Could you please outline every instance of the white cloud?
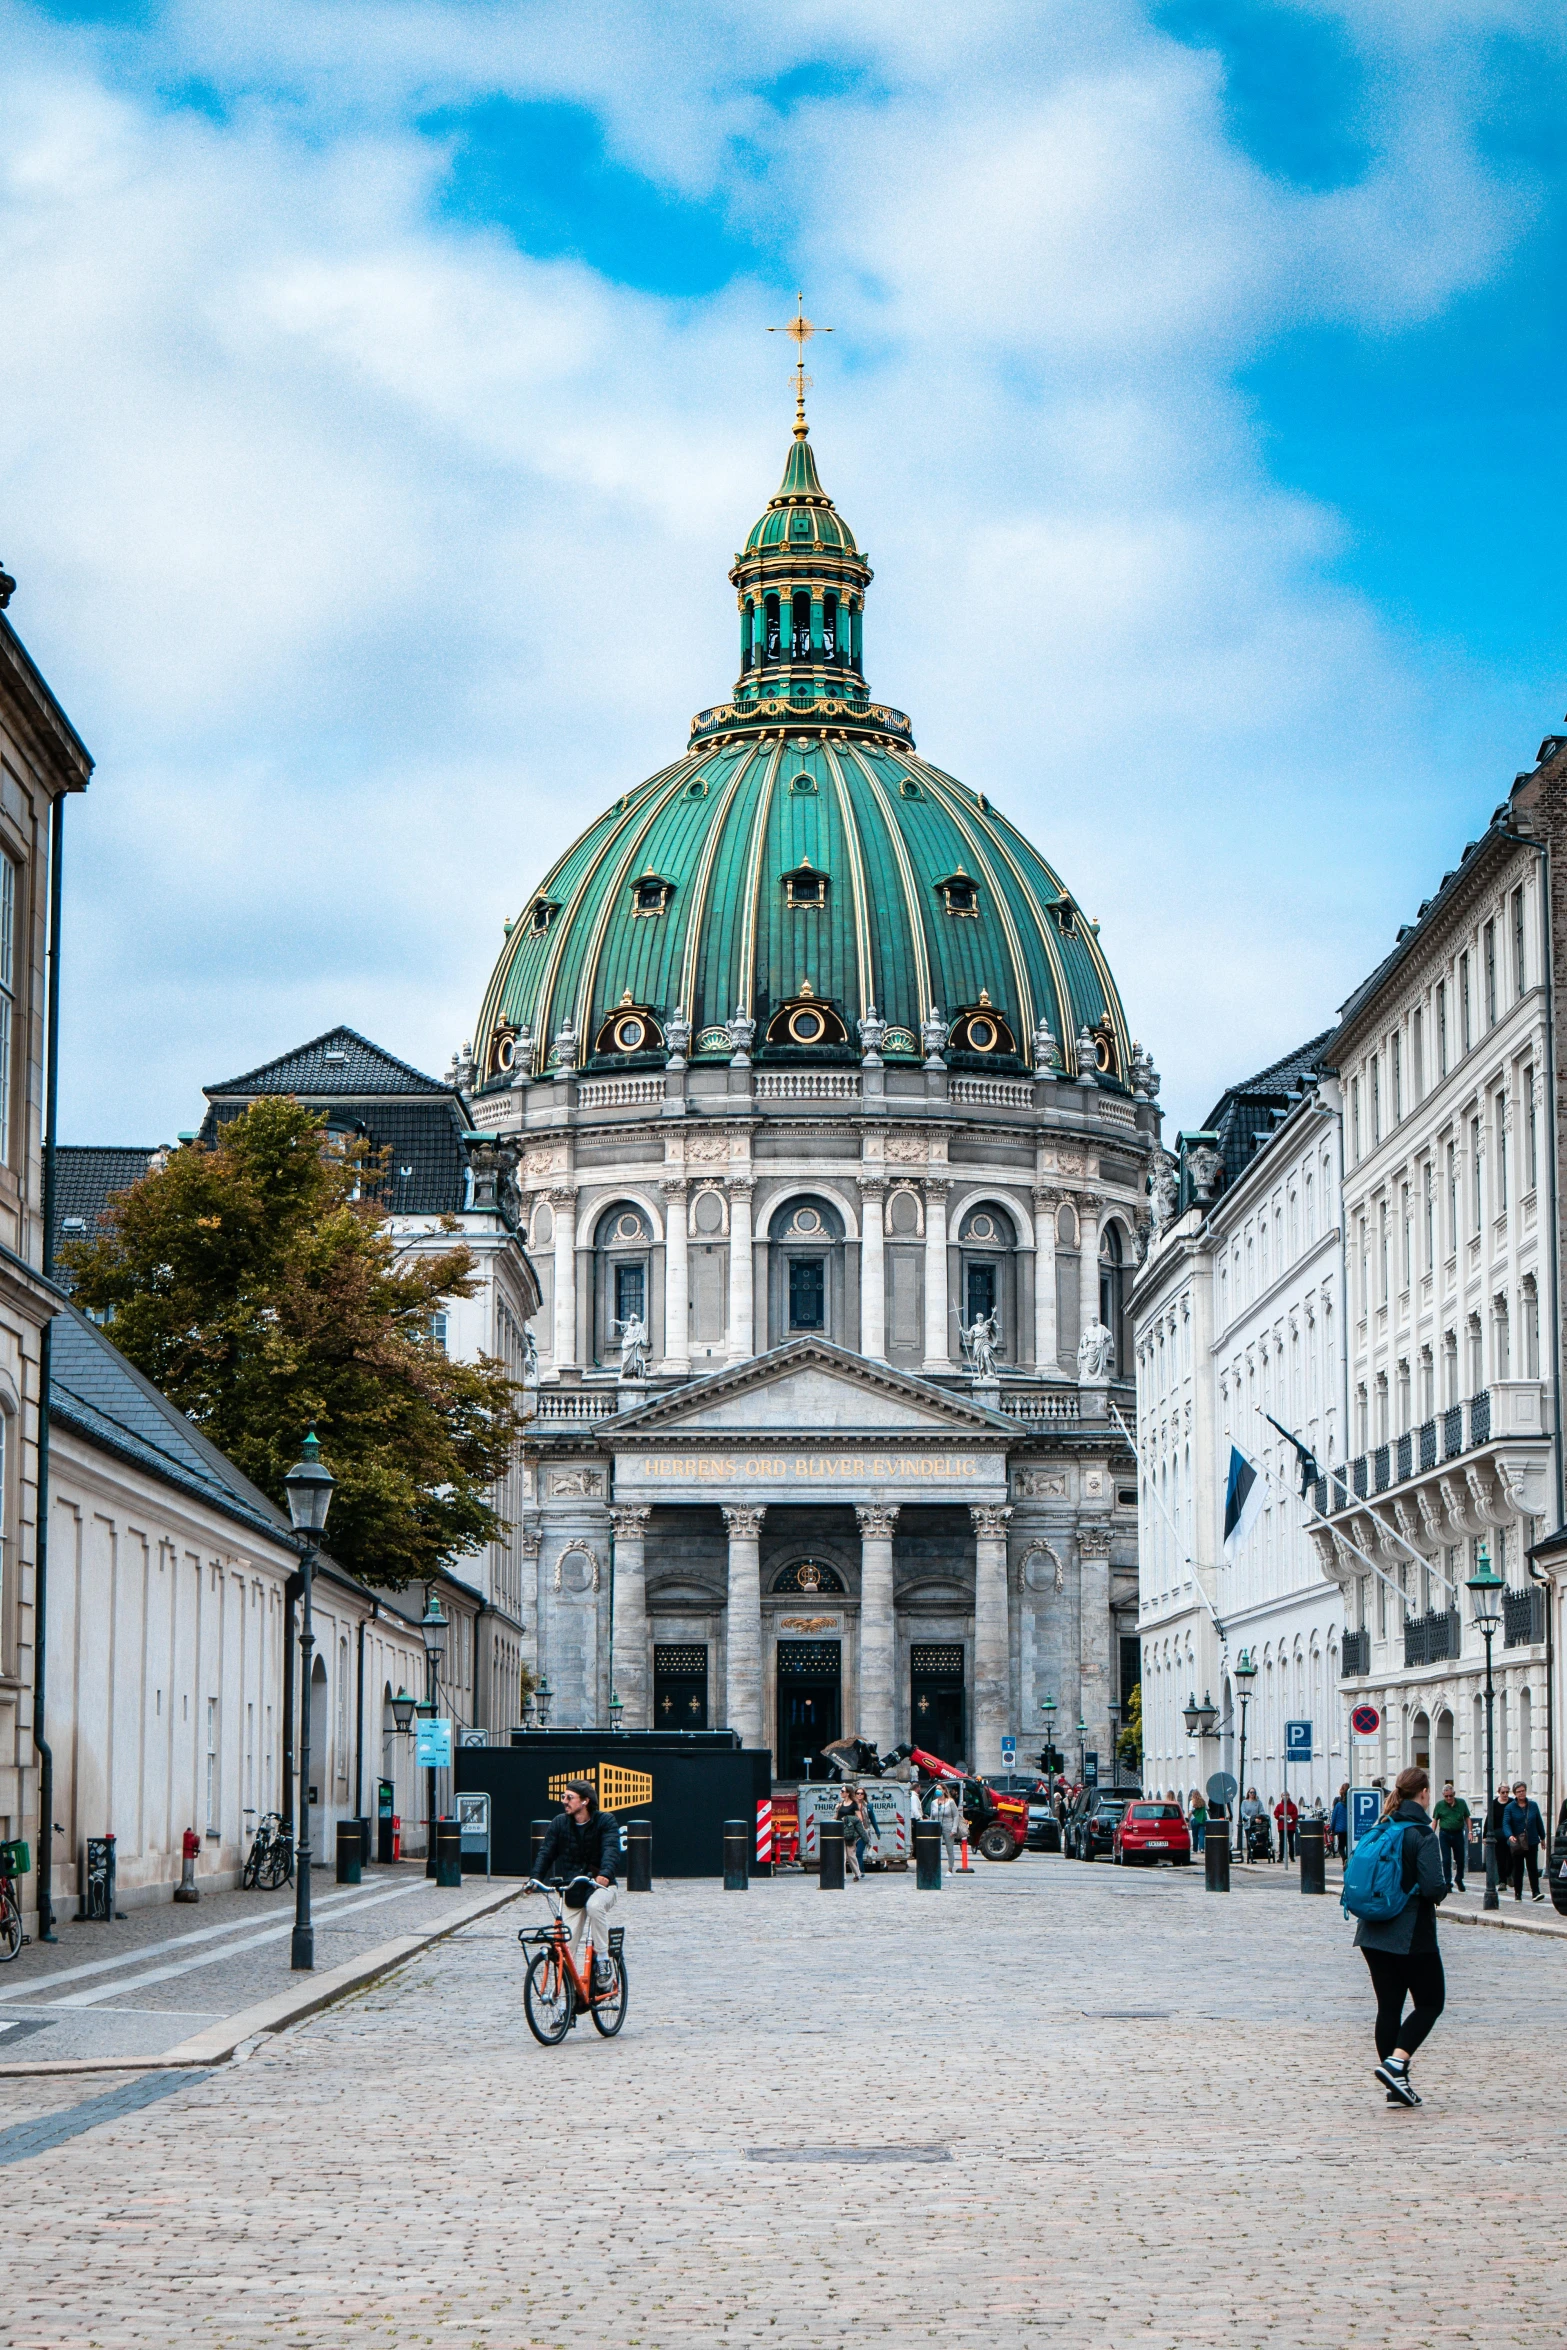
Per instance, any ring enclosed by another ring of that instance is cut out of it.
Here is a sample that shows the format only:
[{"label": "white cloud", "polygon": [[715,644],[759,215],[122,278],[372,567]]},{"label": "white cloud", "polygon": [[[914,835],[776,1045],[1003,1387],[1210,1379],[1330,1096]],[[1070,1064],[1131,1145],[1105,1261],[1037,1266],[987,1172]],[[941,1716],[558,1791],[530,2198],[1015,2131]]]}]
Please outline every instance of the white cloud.
[{"label": "white cloud", "polygon": [[[1097,913],[1132,1014],[1188,1123],[1222,1082],[1323,1024],[1422,853],[1398,746],[1432,719],[1417,662],[1328,577],[1336,518],[1273,487],[1229,373],[1266,335],[1305,316],[1395,325],[1480,280],[1518,232],[1524,198],[1480,166],[1461,107],[1383,38],[1386,148],[1361,187],[1320,198],[1273,184],[1226,136],[1215,64],[1151,33],[1130,5],[1080,18],[1062,8],[796,10],[784,25],[725,4],[658,11],[621,8],[186,8],[135,50],[0,10],[0,269],[9,333],[0,463],[15,620],[103,763],[72,829],[68,1113],[75,1136],[150,1139],[194,1121],[197,1088],[344,1016],[428,1067],[468,1030],[501,932],[553,852],[608,798],[679,750],[686,718],[734,674],[729,555],[773,485],[787,432],[777,286],[740,281],[709,301],[666,302],[437,216],[442,146],[409,126],[411,112],[497,89],[597,106],[619,153],[788,237],[818,313],[838,323],[813,404],[825,476],[878,564],[868,639],[873,684],[911,709],[923,746],[1017,815]],[[864,83],[781,114],[762,84],[812,57],[864,65]],[[1396,838],[1345,882],[1324,836],[1376,793]],[[159,98],[182,74],[207,76],[231,103],[223,121]]]}]

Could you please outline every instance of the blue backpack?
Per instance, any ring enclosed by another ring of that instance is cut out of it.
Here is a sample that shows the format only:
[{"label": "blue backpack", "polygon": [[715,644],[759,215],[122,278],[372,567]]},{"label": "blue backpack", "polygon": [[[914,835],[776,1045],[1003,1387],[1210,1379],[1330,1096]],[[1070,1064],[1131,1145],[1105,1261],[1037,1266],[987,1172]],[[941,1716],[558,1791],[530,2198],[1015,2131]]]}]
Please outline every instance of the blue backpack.
[{"label": "blue backpack", "polygon": [[1381,1820],[1359,1839],[1345,1868],[1341,1898],[1344,1914],[1381,1923],[1402,1913],[1410,1897],[1403,1884],[1403,1866],[1406,1823],[1391,1817]]}]

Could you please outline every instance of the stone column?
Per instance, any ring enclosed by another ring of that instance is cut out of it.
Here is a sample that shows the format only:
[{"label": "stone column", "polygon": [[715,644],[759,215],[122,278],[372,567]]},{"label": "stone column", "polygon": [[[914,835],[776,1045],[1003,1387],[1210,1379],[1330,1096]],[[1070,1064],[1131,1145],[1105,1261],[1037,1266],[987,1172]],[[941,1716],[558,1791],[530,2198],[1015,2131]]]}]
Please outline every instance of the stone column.
[{"label": "stone column", "polygon": [[972,1505],[970,1513],[976,1532],[974,1683],[974,1766],[981,1775],[1001,1769],[1000,1737],[1008,1731],[1010,1718],[1010,1667],[1007,1526],[1013,1511],[1007,1505]]},{"label": "stone column", "polygon": [[759,1538],[766,1507],[727,1506],[722,1510],[728,1534],[725,1725],[739,1732],[744,1745],[753,1749],[763,1744]]},{"label": "stone column", "polygon": [[925,1185],[926,1217],[925,1252],[925,1370],[943,1370],[952,1367],[948,1331],[947,1227],[946,1204],[948,1182],[945,1178],[928,1178]]},{"label": "stone column", "polygon": [[893,1553],[893,1537],[899,1511],[897,1505],[857,1505],[856,1514],[861,1535],[861,1594],[859,1644],[859,1704],[855,1735],[869,1740],[883,1753],[892,1745],[895,1736]]},{"label": "stone column", "polygon": [[628,1730],[653,1728],[650,1717],[651,1694],[648,1674],[645,1569],[645,1529],[652,1511],[646,1506],[616,1506],[609,1511],[615,1537],[613,1594],[614,1614],[611,1670],[612,1692],[623,1702],[622,1726]]},{"label": "stone column", "polygon": [[1100,1753],[1102,1782],[1109,1783],[1113,1758],[1109,1750],[1110,1723],[1108,1710],[1110,1621],[1109,1600],[1109,1556],[1112,1535],[1107,1524],[1089,1523],[1078,1526],[1079,1580],[1079,1700],[1081,1716],[1088,1726],[1087,1745]]},{"label": "stone column", "polygon": [[1035,1368],[1041,1376],[1053,1376],[1058,1368],[1057,1317],[1057,1280],[1055,1258],[1057,1193],[1046,1187],[1033,1192],[1033,1211],[1035,1248],[1034,1333]]},{"label": "stone column", "polygon": [[860,1189],[862,1206],[860,1351],[869,1358],[886,1358],[885,1310],[884,1182],[861,1180]]},{"label": "stone column", "polygon": [[557,1372],[577,1365],[576,1218],[576,1198],[573,1190],[555,1189],[549,1194],[555,1220],[554,1239],[555,1298],[554,1362]]},{"label": "stone column", "polygon": [[728,1185],[730,1217],[729,1252],[729,1297],[730,1355],[737,1361],[754,1353],[754,1321],[751,1211],[753,1187],[749,1178],[731,1180]]},{"label": "stone column", "polygon": [[687,1185],[684,1180],[666,1182],[663,1187],[665,1206],[665,1327],[664,1370],[683,1376],[688,1375],[690,1366],[689,1311],[689,1283]]},{"label": "stone column", "polygon": [[1100,1297],[1098,1264],[1100,1211],[1104,1203],[1102,1196],[1092,1191],[1086,1191],[1076,1196],[1079,1225],[1079,1330],[1085,1329],[1090,1319],[1098,1320]]}]

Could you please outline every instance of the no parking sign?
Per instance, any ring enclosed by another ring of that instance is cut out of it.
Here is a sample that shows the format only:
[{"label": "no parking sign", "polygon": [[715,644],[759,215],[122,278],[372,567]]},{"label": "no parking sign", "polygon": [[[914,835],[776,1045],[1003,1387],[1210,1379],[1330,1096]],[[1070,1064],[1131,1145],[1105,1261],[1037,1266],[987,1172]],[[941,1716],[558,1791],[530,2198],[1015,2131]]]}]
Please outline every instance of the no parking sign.
[{"label": "no parking sign", "polygon": [[1353,1708],[1349,1717],[1351,1730],[1358,1738],[1370,1738],[1376,1736],[1381,1726],[1381,1717],[1377,1708],[1367,1703],[1362,1703]]}]

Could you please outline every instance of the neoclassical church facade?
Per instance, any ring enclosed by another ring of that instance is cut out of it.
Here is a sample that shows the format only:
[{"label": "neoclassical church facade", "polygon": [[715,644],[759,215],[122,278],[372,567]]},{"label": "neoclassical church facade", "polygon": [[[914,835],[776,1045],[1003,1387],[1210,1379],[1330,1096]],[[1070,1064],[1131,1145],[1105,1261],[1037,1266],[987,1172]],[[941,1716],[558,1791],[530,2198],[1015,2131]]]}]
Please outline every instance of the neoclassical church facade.
[{"label": "neoclassical church facade", "polygon": [[543,1290],[523,1541],[552,1721],[738,1729],[795,1778],[833,1735],[915,1739],[993,1772],[1008,1732],[1037,1749],[1050,1715],[1074,1773],[1079,1742],[1109,1765],[1116,1714],[1136,1676],[1136,1508],[1125,1296],[1143,1241],[1158,1078],[1131,1034],[1093,923],[1035,847],[990,802],[918,756],[907,717],[870,698],[862,666],[868,562],[820,481],[801,402],[782,482],[730,571],[740,614],[740,675],[730,699],[697,713],[684,754],[597,817],[537,885],[508,932],[461,1075],[478,1125],[514,1151],[523,1227]]}]

